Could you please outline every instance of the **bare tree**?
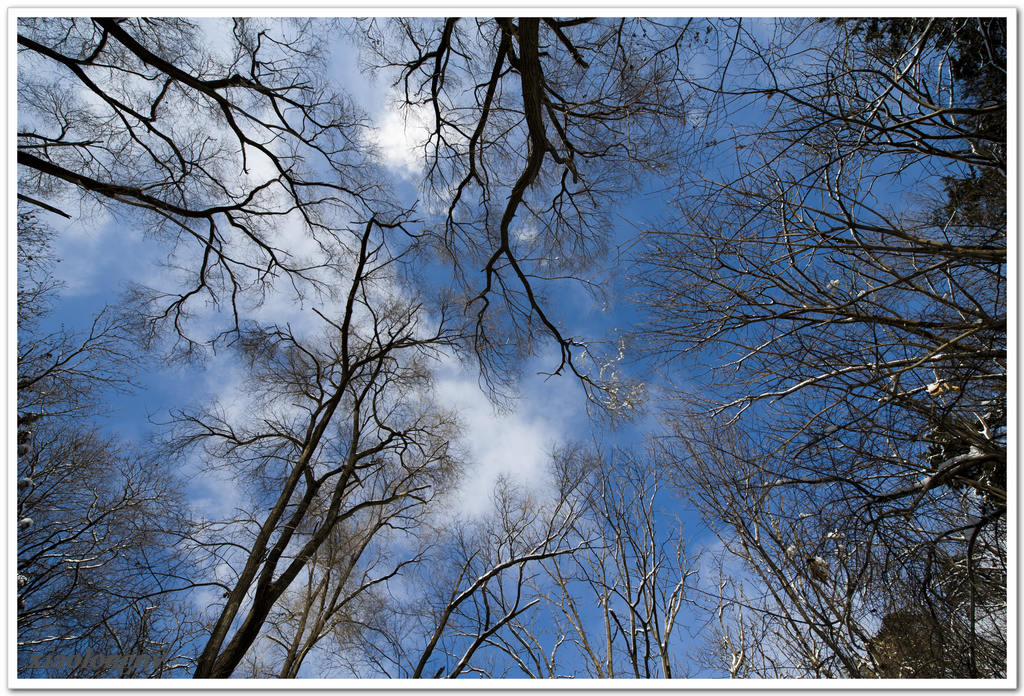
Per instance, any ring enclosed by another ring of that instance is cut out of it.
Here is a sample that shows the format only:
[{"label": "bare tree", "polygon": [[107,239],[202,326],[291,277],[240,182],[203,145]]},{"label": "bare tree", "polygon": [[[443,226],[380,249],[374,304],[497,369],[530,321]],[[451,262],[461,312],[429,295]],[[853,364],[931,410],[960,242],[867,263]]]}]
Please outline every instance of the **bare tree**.
[{"label": "bare tree", "polygon": [[250,504],[233,520],[206,522],[192,533],[192,542],[209,552],[211,566],[224,564],[230,569],[208,641],[197,661],[194,677],[229,677],[262,632],[273,609],[300,576],[307,575],[317,554],[349,525],[369,525],[369,533],[416,524],[417,513],[446,486],[455,465],[447,450],[454,426],[450,416],[431,405],[429,398],[429,361],[454,342],[441,315],[432,329],[419,303],[404,299],[388,286],[392,257],[388,251],[388,235],[401,234],[399,221],[370,219],[354,233],[354,266],[335,318],[313,308],[324,326],[320,337],[303,337],[285,326],[248,327],[238,345],[250,369],[255,402],[252,418],[242,420],[218,409],[182,416],[174,447],[201,446],[208,456],[251,485]]},{"label": "bare tree", "polygon": [[688,454],[675,467],[705,516],[713,521],[727,557],[719,560],[719,593],[707,608],[716,614],[715,639],[724,647],[730,676],[791,677],[819,677],[856,676],[870,636],[870,614],[876,607],[864,597],[875,566],[870,537],[863,541],[850,538],[849,527],[829,528],[829,510],[820,508],[814,494],[767,480],[763,463],[758,461],[750,439],[733,432],[732,440],[714,430],[690,422],[684,433]]},{"label": "bare tree", "polygon": [[[682,537],[682,524],[670,509],[681,502],[664,490],[660,462],[650,454],[617,449],[604,452],[571,447],[555,455],[563,461],[562,466],[580,469],[586,475],[579,494],[584,510],[576,524],[577,533],[589,542],[579,552],[544,563],[548,574],[544,588],[550,621],[559,637],[549,648],[546,661],[554,666],[556,649],[561,650],[561,669],[595,678],[678,678],[683,655],[676,642],[679,616],[690,599],[688,592],[697,571],[696,558],[688,556]],[[524,627],[519,645],[511,644],[508,651],[531,655],[538,665],[545,646],[534,637],[535,632]],[[556,676],[551,668],[545,676]]]},{"label": "bare tree", "polygon": [[[172,659],[199,627],[178,592],[190,587],[174,580],[183,559],[172,550],[174,534],[185,525],[185,505],[170,467],[116,437],[104,433],[99,418],[110,390],[129,388],[132,362],[138,358],[128,320],[114,308],[101,311],[84,334],[62,327],[48,331],[59,285],[50,273],[55,261],[48,243],[53,233],[25,212],[19,215],[19,282],[17,490],[17,527],[18,673],[32,677],[157,676],[181,665]],[[107,665],[53,663],[52,656],[84,655],[89,649],[100,655],[166,655],[172,662]]]},{"label": "bare tree", "polygon": [[[938,565],[941,558],[964,558],[974,577],[961,576],[977,600],[996,575],[979,567],[1000,562],[1006,498],[1005,22],[1001,19],[953,19],[831,22],[787,21],[750,26],[736,21],[730,48],[735,74],[708,87],[708,105],[728,114],[743,107],[763,116],[764,126],[703,131],[715,154],[729,152],[738,170],[724,180],[707,166],[671,224],[651,232],[642,282],[653,317],[645,336],[665,357],[701,356],[714,366],[700,396],[676,408],[675,439],[695,438],[697,450],[678,457],[680,468],[693,467],[707,499],[705,509],[736,536],[739,552],[776,594],[792,584],[793,572],[778,556],[794,538],[803,562],[824,556],[820,546],[832,531],[862,546],[853,568],[842,565],[844,584],[827,614],[800,617],[805,626],[838,621],[863,601],[854,596],[918,577],[939,602]],[[856,674],[852,648],[829,644],[836,661],[815,674]],[[725,445],[739,436],[696,428],[684,412],[702,413],[722,429],[742,428],[741,451]],[[962,627],[965,642],[978,644],[989,618]],[[851,639],[863,646],[878,627],[859,620]],[[699,471],[723,451],[732,453],[713,467],[714,477]],[[988,539],[985,563],[974,556],[981,538]],[[973,656],[964,676],[978,676],[982,668]],[[820,595],[825,587],[811,577],[804,584]],[[986,612],[998,624],[998,602]],[[785,599],[796,607],[798,592]]]},{"label": "bare tree", "polygon": [[[950,491],[935,504],[927,519],[861,518],[854,513],[861,503],[837,484],[826,501],[817,491],[769,477],[781,465],[764,461],[753,437],[700,425],[694,420],[669,447],[683,446],[673,467],[707,518],[714,521],[724,554],[719,560],[719,593],[705,591],[718,622],[710,637],[731,676],[784,677],[972,677],[980,673],[997,676],[1005,672],[1005,588],[1005,543],[999,531],[973,517],[971,497]],[[922,640],[911,632],[929,626],[929,650],[908,659],[912,653],[893,650],[893,641]],[[973,580],[966,559],[978,554]],[[974,549],[965,549],[964,534],[974,537]],[[952,530],[936,539],[935,529]]]},{"label": "bare tree", "polygon": [[321,661],[339,662],[346,674],[360,674],[359,655],[365,652],[363,644],[373,638],[369,634],[382,632],[379,616],[395,612],[387,595],[388,582],[421,560],[423,554],[402,543],[411,521],[402,517],[414,515],[412,508],[423,505],[421,500],[406,500],[401,508],[377,508],[371,516],[354,523],[348,520],[336,526],[328,540],[315,553],[305,573],[283,597],[268,619],[268,629],[264,635],[264,643],[272,643],[277,649],[260,651],[274,655],[270,670],[253,676],[296,678],[304,662],[316,650],[320,649]]},{"label": "bare tree", "polygon": [[578,498],[570,493],[580,479],[561,481],[571,495],[546,497],[546,493],[532,494],[505,478],[494,484],[493,510],[479,520],[454,518],[446,524],[448,539],[439,549],[443,555],[435,562],[420,569],[433,575],[423,581],[431,590],[421,611],[424,643],[410,654],[410,677],[455,678],[465,673],[485,677],[518,676],[516,670],[524,665],[517,659],[509,660],[508,645],[519,637],[519,629],[544,599],[536,590],[536,581],[543,573],[544,562],[579,552],[587,542],[572,532],[580,511]]},{"label": "bare tree", "polygon": [[[467,341],[450,327],[443,303],[428,318],[421,305],[381,291],[391,267],[403,259],[402,246],[421,237],[416,221],[387,202],[387,188],[367,160],[362,118],[348,101],[317,80],[324,66],[314,23],[283,24],[273,29],[251,20],[217,23],[179,19],[27,18],[19,24],[19,192],[24,202],[58,215],[81,194],[108,205],[170,241],[172,267],[186,276],[179,289],[148,295],[159,318],[168,318],[191,350],[187,311],[205,299],[227,308],[234,321],[228,332],[249,364],[260,415],[241,423],[227,412],[180,413],[172,455],[193,446],[249,484],[247,507],[231,520],[201,520],[183,540],[181,547],[201,559],[188,581],[218,585],[226,595],[212,607],[212,624],[193,673],[197,678],[232,675],[256,642],[273,635],[287,645],[283,675],[293,675],[323,635],[337,628],[352,572],[319,573],[315,559],[329,556],[344,529],[366,529],[366,543],[379,542],[383,531],[418,523],[418,515],[445,485],[454,464],[446,451],[452,420],[424,401],[413,406],[409,396],[428,392],[428,357]],[[545,22],[576,65],[602,64],[593,82],[615,78],[607,114],[553,64],[546,79],[534,71],[543,57],[539,23],[527,18],[523,30],[502,19],[498,81],[507,67],[524,75],[530,140],[545,146],[531,160],[502,216],[503,254],[491,255],[481,305],[507,290],[507,308],[555,333],[563,350],[561,367],[572,366],[572,340],[561,337],[527,280],[540,267],[509,247],[510,223],[536,184],[549,154],[580,181],[577,162],[590,161],[595,172],[586,186],[553,193],[548,224],[558,228],[563,260],[594,236],[597,194],[621,192],[631,177],[616,180],[615,167],[597,167],[606,158],[643,167],[662,157],[653,131],[641,137],[643,119],[672,119],[676,111],[652,98],[671,61],[658,54],[642,65],[629,65],[623,45],[606,65],[604,46],[625,40],[626,25],[600,27],[578,48],[568,36],[590,22]],[[260,300],[281,277],[301,295],[327,303],[340,296],[341,316],[318,311],[325,333],[314,339],[288,326],[247,326],[239,302]],[[312,239],[316,249],[308,259],[289,246],[281,229],[293,224]],[[302,580],[308,580],[307,606],[297,627],[286,610]],[[203,46],[202,33],[230,26],[224,51]],[[485,356],[509,341],[481,330],[474,345]],[[490,155],[477,161],[476,180],[504,166]],[[456,604],[486,601],[495,584],[484,583]],[[464,215],[469,194],[450,203],[453,214]],[[510,156],[517,146],[499,130],[500,148]],[[508,107],[495,80],[494,112]],[[492,137],[487,107],[479,120],[481,132]],[[511,361],[495,365],[502,382],[511,372]],[[623,152],[587,124],[615,135]],[[504,288],[508,267],[522,289]],[[353,245],[346,220],[360,219]],[[479,328],[497,315],[479,311]],[[530,325],[513,342],[529,342]],[[658,29],[677,39],[677,27]],[[419,69],[407,64],[407,79]]]},{"label": "bare tree", "polygon": [[[187,508],[177,493],[178,485],[162,463],[129,450],[126,445],[81,428],[42,420],[35,424],[31,449],[19,471],[18,521],[18,640],[19,673],[29,677],[154,677],[181,669],[181,649],[199,632],[200,625],[183,592],[194,585],[181,582],[183,559],[174,549],[175,536],[184,525],[183,513]],[[89,651],[97,655],[164,657],[169,661],[108,664],[56,665],[54,656],[81,655]]]},{"label": "bare tree", "polygon": [[[418,572],[434,574],[428,583],[437,595],[433,634],[447,659],[435,675],[453,677],[466,671],[487,677],[563,678],[567,677],[642,678],[678,676],[679,660],[684,657],[675,631],[684,629],[677,622],[690,599],[687,593],[696,572],[695,560],[686,556],[677,520],[663,506],[671,503],[660,490],[659,475],[652,459],[625,452],[600,453],[574,446],[553,452],[550,501],[525,499],[513,489],[500,489],[495,516],[481,523],[467,523],[434,564],[426,564]],[[420,677],[433,673],[437,647],[420,653]],[[540,554],[537,539],[558,552]]]},{"label": "bare tree", "polygon": [[466,18],[374,20],[366,26],[372,65],[397,70],[394,86],[407,113],[423,116],[427,196],[441,212],[434,226],[425,230],[424,244],[439,250],[450,266],[453,283],[476,324],[472,346],[484,359],[485,377],[492,388],[506,383],[517,356],[531,352],[538,335],[553,338],[561,354],[553,373],[574,372],[589,388],[606,386],[607,375],[599,375],[602,349],[573,336],[546,297],[550,289],[569,279],[598,290],[595,265],[607,246],[614,202],[674,165],[678,131],[686,122],[680,55],[696,34],[688,22],[608,18],[525,18]]},{"label": "bare tree", "polygon": [[[383,211],[384,189],[360,146],[365,123],[348,98],[330,90],[322,79],[324,55],[317,37],[328,36],[329,24],[312,20],[278,24],[272,30],[258,20],[236,19],[223,28],[218,20],[95,18],[22,18],[18,28],[19,129],[18,140],[19,194],[25,202],[71,217],[57,207],[81,194],[109,205],[170,242],[181,287],[155,292],[153,310],[171,319],[178,332],[186,337],[189,307],[206,299],[231,311],[237,330],[240,300],[248,289],[265,290],[280,276],[301,291],[322,287],[317,269],[331,261],[286,245],[282,229],[290,224],[328,248],[333,242],[332,217],[359,211],[371,200]],[[203,31],[219,36],[224,46],[207,46]]]},{"label": "bare tree", "polygon": [[[103,311],[83,334],[51,326],[47,234],[22,215],[19,252],[19,638],[22,663],[57,643],[119,653],[172,651],[173,664],[119,674],[152,677],[185,668],[196,678],[296,677],[311,669],[367,676],[680,677],[682,622],[699,595],[712,631],[705,657],[731,677],[1002,676],[1006,674],[1006,341],[1006,22],[975,18],[812,21],[508,18],[377,19],[360,23],[370,66],[389,71],[404,115],[423,120],[424,203],[404,211],[374,161],[369,123],[323,76],[335,24],[314,20],[277,21],[24,17],[18,24],[18,194],[22,205],[65,218],[84,197],[157,236],[168,252],[171,287],[138,290],[151,339],[166,322],[189,354],[201,343],[187,317],[205,303],[230,318],[211,344],[236,351],[247,381],[208,408],[175,412],[173,436],[144,454],[96,428],[93,418],[111,389],[129,388],[138,322],[126,312]],[[679,212],[649,224],[637,282],[649,320],[636,341],[690,384],[667,392],[667,431],[650,452],[562,450],[542,493],[501,481],[483,518],[453,513],[458,426],[431,393],[437,358],[458,353],[476,360],[493,397],[514,384],[524,360],[549,339],[559,348],[552,374],[572,373],[607,414],[632,413],[644,388],[623,375],[627,344],[581,337],[552,297],[605,286],[600,274],[618,201],[669,180]],[[222,472],[239,490],[233,513],[190,520],[171,461]],[[671,510],[689,492],[723,544],[714,586],[701,581]],[[246,314],[284,286],[298,302],[291,321],[253,323]],[[710,78],[687,60],[712,38]],[[709,360],[709,377],[677,369],[688,356]],[[72,667],[60,676],[102,676],[111,672]]]}]

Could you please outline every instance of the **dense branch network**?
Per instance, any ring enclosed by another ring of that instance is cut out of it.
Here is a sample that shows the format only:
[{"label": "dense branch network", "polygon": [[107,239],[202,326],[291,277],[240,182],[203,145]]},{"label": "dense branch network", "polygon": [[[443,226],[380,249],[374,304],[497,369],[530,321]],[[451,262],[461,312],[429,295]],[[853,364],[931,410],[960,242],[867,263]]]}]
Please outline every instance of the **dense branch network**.
[{"label": "dense branch network", "polygon": [[214,302],[227,302],[238,328],[240,294],[252,286],[266,288],[276,277],[290,278],[294,286],[324,287],[316,270],[332,260],[304,256],[286,245],[280,226],[295,226],[329,251],[334,239],[330,217],[340,214],[361,214],[367,201],[382,204],[382,186],[363,174],[368,164],[358,145],[364,124],[348,100],[317,81],[317,57],[306,26],[299,26],[290,40],[275,39],[251,20],[234,20],[229,55],[221,59],[196,44],[197,26],[186,20],[97,18],[58,20],[25,20],[19,27],[19,91],[22,117],[18,135],[19,192],[46,209],[60,211],[74,200],[56,186],[61,182],[99,200],[140,209],[143,221],[166,234],[181,257],[185,287],[161,292],[159,311],[184,337],[189,304],[205,296]]},{"label": "dense branch network", "polygon": [[[474,348],[485,359],[485,378],[501,382],[513,354],[529,350],[537,334],[552,337],[560,350],[554,375],[569,369],[591,389],[605,387],[591,362],[605,359],[565,329],[547,296],[547,288],[568,278],[597,289],[592,273],[609,240],[609,205],[676,164],[674,131],[686,123],[677,52],[692,36],[686,23],[627,20],[531,18],[486,20],[450,18],[437,23],[405,20],[370,25],[370,46],[379,56],[377,64],[399,70],[396,86],[407,109],[426,112],[425,152],[428,195],[441,211],[434,240],[451,262],[454,280],[476,320]],[[482,282],[469,272],[480,266]]]}]

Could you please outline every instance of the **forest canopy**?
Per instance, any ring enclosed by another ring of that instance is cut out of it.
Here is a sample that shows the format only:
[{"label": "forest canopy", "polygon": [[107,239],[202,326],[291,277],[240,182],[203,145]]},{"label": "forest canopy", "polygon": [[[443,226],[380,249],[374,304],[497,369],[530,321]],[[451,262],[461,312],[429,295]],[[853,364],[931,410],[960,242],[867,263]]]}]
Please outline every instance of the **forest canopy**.
[{"label": "forest canopy", "polygon": [[653,678],[986,679],[1008,684],[1008,530],[1016,475],[1009,471],[1007,197],[1008,16],[844,18],[273,18],[17,17],[17,386],[16,501],[17,678]]}]

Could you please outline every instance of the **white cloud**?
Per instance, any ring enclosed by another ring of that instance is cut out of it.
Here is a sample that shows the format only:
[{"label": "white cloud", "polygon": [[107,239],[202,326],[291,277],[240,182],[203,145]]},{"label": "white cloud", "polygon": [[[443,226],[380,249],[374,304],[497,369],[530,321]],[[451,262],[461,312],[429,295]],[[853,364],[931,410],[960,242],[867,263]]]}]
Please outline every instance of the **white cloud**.
[{"label": "white cloud", "polygon": [[514,224],[511,229],[511,233],[514,239],[520,243],[529,243],[535,241],[539,234],[539,229],[535,218],[529,216],[526,221],[520,224]]},{"label": "white cloud", "polygon": [[222,469],[213,469],[200,466],[189,466],[193,473],[190,477],[191,501],[192,508],[206,519],[213,520],[221,520],[233,517],[237,510],[244,507],[238,483],[230,473]]},{"label": "white cloud", "polygon": [[424,156],[423,145],[426,141],[430,131],[432,122],[432,112],[425,107],[400,108],[393,96],[385,100],[386,106],[384,110],[374,115],[375,127],[372,143],[377,149],[379,162],[393,173],[417,183],[422,177],[424,169]]},{"label": "white cloud", "polygon": [[504,477],[540,493],[546,481],[552,449],[567,442],[566,433],[574,431],[569,421],[582,417],[585,411],[581,394],[575,382],[568,378],[547,381],[527,380],[518,407],[509,412],[501,412],[494,407],[479,386],[475,369],[467,369],[450,359],[442,368],[436,386],[436,396],[440,404],[456,411],[463,430],[462,445],[468,457],[464,478],[454,497],[457,510],[474,515],[486,512],[491,502],[491,493],[499,477]]},{"label": "white cloud", "polygon": [[80,196],[76,190],[64,189],[42,197],[44,201],[72,215],[71,220],[39,211],[32,206],[26,206],[25,210],[33,210],[42,222],[54,231],[52,252],[59,263],[53,267],[55,278],[65,284],[60,291],[61,296],[74,297],[112,288],[125,275],[124,252],[129,249],[131,258],[138,258],[143,251],[134,230],[127,230],[115,222],[107,209],[94,201]]}]

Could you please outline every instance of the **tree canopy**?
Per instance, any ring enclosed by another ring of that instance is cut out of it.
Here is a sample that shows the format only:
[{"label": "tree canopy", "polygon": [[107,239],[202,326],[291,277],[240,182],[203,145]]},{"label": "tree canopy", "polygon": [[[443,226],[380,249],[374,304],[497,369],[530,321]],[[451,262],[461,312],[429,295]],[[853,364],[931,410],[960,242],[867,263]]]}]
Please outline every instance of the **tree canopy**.
[{"label": "tree canopy", "polygon": [[[775,678],[1006,678],[1010,491],[1008,207],[1007,17],[702,18],[73,18],[23,16],[17,27],[17,575],[18,677]],[[107,272],[90,290],[62,263],[72,248]],[[531,465],[523,432],[547,434],[540,468]],[[515,435],[510,465],[495,471],[493,446]],[[578,408],[582,416],[560,430],[537,422]],[[146,403],[149,424],[124,416],[126,403]],[[480,413],[462,405],[482,392]]]}]

